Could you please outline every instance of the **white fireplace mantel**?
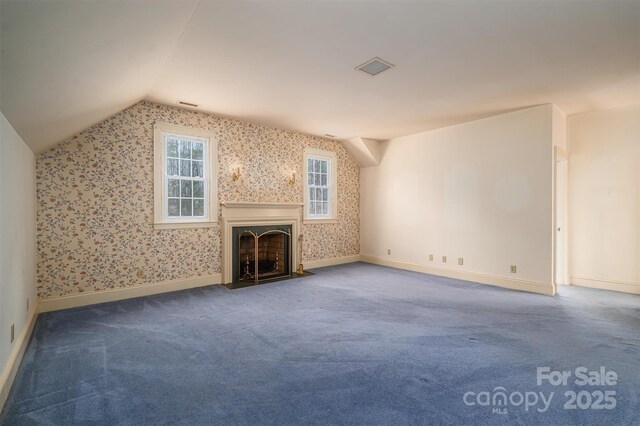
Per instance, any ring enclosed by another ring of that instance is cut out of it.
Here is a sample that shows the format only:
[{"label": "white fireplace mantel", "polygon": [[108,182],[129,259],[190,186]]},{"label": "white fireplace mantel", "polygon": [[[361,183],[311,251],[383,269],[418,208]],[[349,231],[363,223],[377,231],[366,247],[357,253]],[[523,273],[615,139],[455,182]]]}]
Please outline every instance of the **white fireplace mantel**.
[{"label": "white fireplace mantel", "polygon": [[281,225],[292,225],[291,248],[291,261],[290,270],[294,272],[298,263],[298,243],[299,227],[303,203],[270,203],[248,202],[221,202],[222,226],[222,253],[223,257],[222,270],[222,283],[231,283],[233,279],[232,267],[233,255],[232,241],[233,227],[250,226]]}]

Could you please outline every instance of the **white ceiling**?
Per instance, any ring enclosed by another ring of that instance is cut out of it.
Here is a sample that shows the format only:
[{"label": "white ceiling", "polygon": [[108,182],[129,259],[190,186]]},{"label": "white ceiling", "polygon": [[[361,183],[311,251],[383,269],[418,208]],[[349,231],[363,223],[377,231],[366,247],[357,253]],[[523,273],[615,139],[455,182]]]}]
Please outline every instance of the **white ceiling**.
[{"label": "white ceiling", "polygon": [[[330,133],[341,139],[360,137],[383,139],[423,131],[540,103],[555,103],[568,113],[640,103],[640,1],[542,2],[523,1],[375,2],[329,1],[296,2],[284,1],[245,2],[241,1],[14,2],[2,0],[2,23],[1,110],[36,153],[144,98],[173,105],[179,100],[200,104],[200,110],[317,135]],[[377,55],[396,66],[373,78],[353,68]]]}]

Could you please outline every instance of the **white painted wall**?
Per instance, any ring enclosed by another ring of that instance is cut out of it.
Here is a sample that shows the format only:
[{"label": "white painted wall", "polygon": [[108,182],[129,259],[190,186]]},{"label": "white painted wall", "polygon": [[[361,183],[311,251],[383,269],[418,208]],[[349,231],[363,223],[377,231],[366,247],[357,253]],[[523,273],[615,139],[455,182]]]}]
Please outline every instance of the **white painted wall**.
[{"label": "white painted wall", "polygon": [[[401,262],[409,268],[451,276],[454,270],[474,273],[473,278],[484,277],[487,282],[502,282],[499,278],[514,279],[514,286],[518,288],[518,280],[536,283],[550,288],[552,284],[553,193],[552,182],[553,175],[552,104],[527,109],[441,129],[394,139],[387,142],[380,166],[361,169],[361,250],[364,259]],[[517,274],[510,273],[510,265],[517,265]],[[464,257],[464,266],[458,266],[457,257]],[[441,261],[444,254],[449,258],[446,264]],[[428,261],[428,254],[434,254],[434,261]],[[419,264],[429,269],[412,267]]]},{"label": "white painted wall", "polygon": [[[36,206],[35,183],[35,156],[0,112],[0,295],[0,366],[1,378],[6,378],[9,357],[27,323],[30,316],[26,308],[26,299],[30,298],[30,311],[34,310],[37,304],[36,287]],[[10,343],[10,324],[15,324],[15,341]]]},{"label": "white painted wall", "polygon": [[568,123],[570,156],[569,164],[571,279],[571,283],[640,294],[640,106],[629,107],[581,114],[569,117]]},{"label": "white painted wall", "polygon": [[557,146],[566,152],[568,150],[567,133],[567,118],[565,113],[555,105],[552,105],[552,133],[553,145]]}]

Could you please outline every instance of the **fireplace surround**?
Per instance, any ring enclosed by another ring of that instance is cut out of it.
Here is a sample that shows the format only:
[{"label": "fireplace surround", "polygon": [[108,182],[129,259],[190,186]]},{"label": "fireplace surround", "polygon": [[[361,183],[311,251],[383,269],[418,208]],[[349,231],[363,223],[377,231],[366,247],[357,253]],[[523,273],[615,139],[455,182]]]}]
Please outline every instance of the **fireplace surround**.
[{"label": "fireplace surround", "polygon": [[[252,281],[257,282],[263,280],[283,277],[295,273],[296,266],[300,263],[298,249],[299,226],[302,210],[302,203],[247,203],[225,202],[221,204],[222,226],[222,284]],[[234,268],[234,243],[238,250],[236,256],[244,255],[244,264]],[[249,244],[253,244],[253,250],[249,249]],[[289,259],[280,259],[283,255]],[[276,252],[278,257],[276,266]],[[247,256],[249,261],[247,266]]]}]

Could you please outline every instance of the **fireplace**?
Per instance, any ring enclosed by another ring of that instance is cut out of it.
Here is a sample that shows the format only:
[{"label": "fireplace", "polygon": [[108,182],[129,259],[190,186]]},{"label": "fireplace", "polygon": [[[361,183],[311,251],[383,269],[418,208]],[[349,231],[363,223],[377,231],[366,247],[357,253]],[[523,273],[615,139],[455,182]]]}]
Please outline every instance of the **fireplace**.
[{"label": "fireplace", "polygon": [[262,281],[286,277],[296,273],[297,267],[301,263],[299,226],[302,212],[302,204],[290,203],[225,202],[221,204],[222,230],[222,284],[241,283],[240,288]]},{"label": "fireplace", "polygon": [[232,261],[233,269],[233,282],[252,282],[257,283],[263,281],[291,275],[292,270],[291,241],[292,225],[266,225],[264,226],[238,226],[232,228],[233,242],[233,257]]}]

